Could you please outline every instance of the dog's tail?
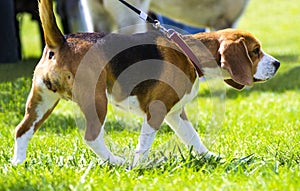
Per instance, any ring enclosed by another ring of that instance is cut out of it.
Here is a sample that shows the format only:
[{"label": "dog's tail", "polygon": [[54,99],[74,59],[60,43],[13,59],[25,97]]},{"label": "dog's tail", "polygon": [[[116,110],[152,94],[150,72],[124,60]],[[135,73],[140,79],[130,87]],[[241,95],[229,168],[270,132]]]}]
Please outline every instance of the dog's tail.
[{"label": "dog's tail", "polygon": [[39,6],[40,20],[41,18],[42,25],[44,32],[44,36],[46,44],[49,48],[57,48],[61,46],[64,42],[64,37],[57,25],[55,17],[53,11],[53,1],[51,0],[39,0]]}]

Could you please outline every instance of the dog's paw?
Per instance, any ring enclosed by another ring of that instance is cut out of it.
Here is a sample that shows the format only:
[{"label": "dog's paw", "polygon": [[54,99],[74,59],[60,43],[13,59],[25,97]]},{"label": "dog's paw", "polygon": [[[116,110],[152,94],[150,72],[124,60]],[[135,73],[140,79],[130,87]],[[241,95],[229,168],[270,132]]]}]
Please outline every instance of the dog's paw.
[{"label": "dog's paw", "polygon": [[117,156],[113,156],[112,159],[111,157],[109,162],[112,164],[117,165],[121,165],[125,163],[125,159],[121,157]]},{"label": "dog's paw", "polygon": [[17,157],[15,155],[11,161],[12,165],[14,165],[15,166],[20,164],[24,162],[23,161],[27,158],[23,157]]},{"label": "dog's paw", "polygon": [[213,152],[208,151],[208,152],[204,154],[204,158],[208,160],[212,160],[222,163],[226,161],[225,157],[222,155],[213,153]]}]

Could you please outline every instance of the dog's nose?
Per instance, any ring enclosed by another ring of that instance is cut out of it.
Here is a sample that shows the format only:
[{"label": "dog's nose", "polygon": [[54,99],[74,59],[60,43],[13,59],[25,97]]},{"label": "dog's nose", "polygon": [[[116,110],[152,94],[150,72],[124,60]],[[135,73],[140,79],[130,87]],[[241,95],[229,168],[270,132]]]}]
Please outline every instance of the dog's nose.
[{"label": "dog's nose", "polygon": [[277,61],[273,62],[273,65],[275,66],[276,72],[278,68],[279,68],[280,64],[280,62],[276,60]]}]

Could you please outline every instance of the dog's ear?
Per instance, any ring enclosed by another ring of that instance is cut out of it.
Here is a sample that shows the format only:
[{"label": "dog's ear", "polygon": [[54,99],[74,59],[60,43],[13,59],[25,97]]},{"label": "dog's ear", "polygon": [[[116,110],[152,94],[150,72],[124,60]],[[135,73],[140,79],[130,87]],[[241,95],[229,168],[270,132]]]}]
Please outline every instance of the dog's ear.
[{"label": "dog's ear", "polygon": [[57,48],[61,46],[64,42],[65,40],[63,35],[58,27],[53,11],[53,1],[51,0],[39,0],[39,9],[40,17],[42,24],[43,29],[44,31],[44,35],[45,41],[46,43],[49,48]]},{"label": "dog's ear", "polygon": [[224,81],[229,85],[234,88],[238,90],[242,90],[243,89],[245,85],[240,84],[231,79],[225,79]]},{"label": "dog's ear", "polygon": [[238,40],[234,41],[231,40],[227,40],[223,41],[220,45],[219,52],[221,56],[221,67],[226,70],[228,71],[231,76],[232,80],[226,80],[224,81],[233,87],[239,89],[241,89],[246,85],[252,86],[253,82],[252,67],[253,64],[248,54],[248,51],[245,43],[245,39],[243,38],[239,38]]}]

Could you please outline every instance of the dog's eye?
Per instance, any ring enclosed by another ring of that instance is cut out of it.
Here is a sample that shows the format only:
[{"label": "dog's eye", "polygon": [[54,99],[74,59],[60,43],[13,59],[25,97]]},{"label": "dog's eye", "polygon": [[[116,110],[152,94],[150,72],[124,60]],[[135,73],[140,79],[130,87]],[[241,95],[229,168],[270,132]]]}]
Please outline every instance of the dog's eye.
[{"label": "dog's eye", "polygon": [[50,51],[49,53],[49,57],[47,58],[52,59],[54,55],[54,52]]},{"label": "dog's eye", "polygon": [[256,48],[252,51],[255,55],[259,55],[260,51],[260,48]]}]

